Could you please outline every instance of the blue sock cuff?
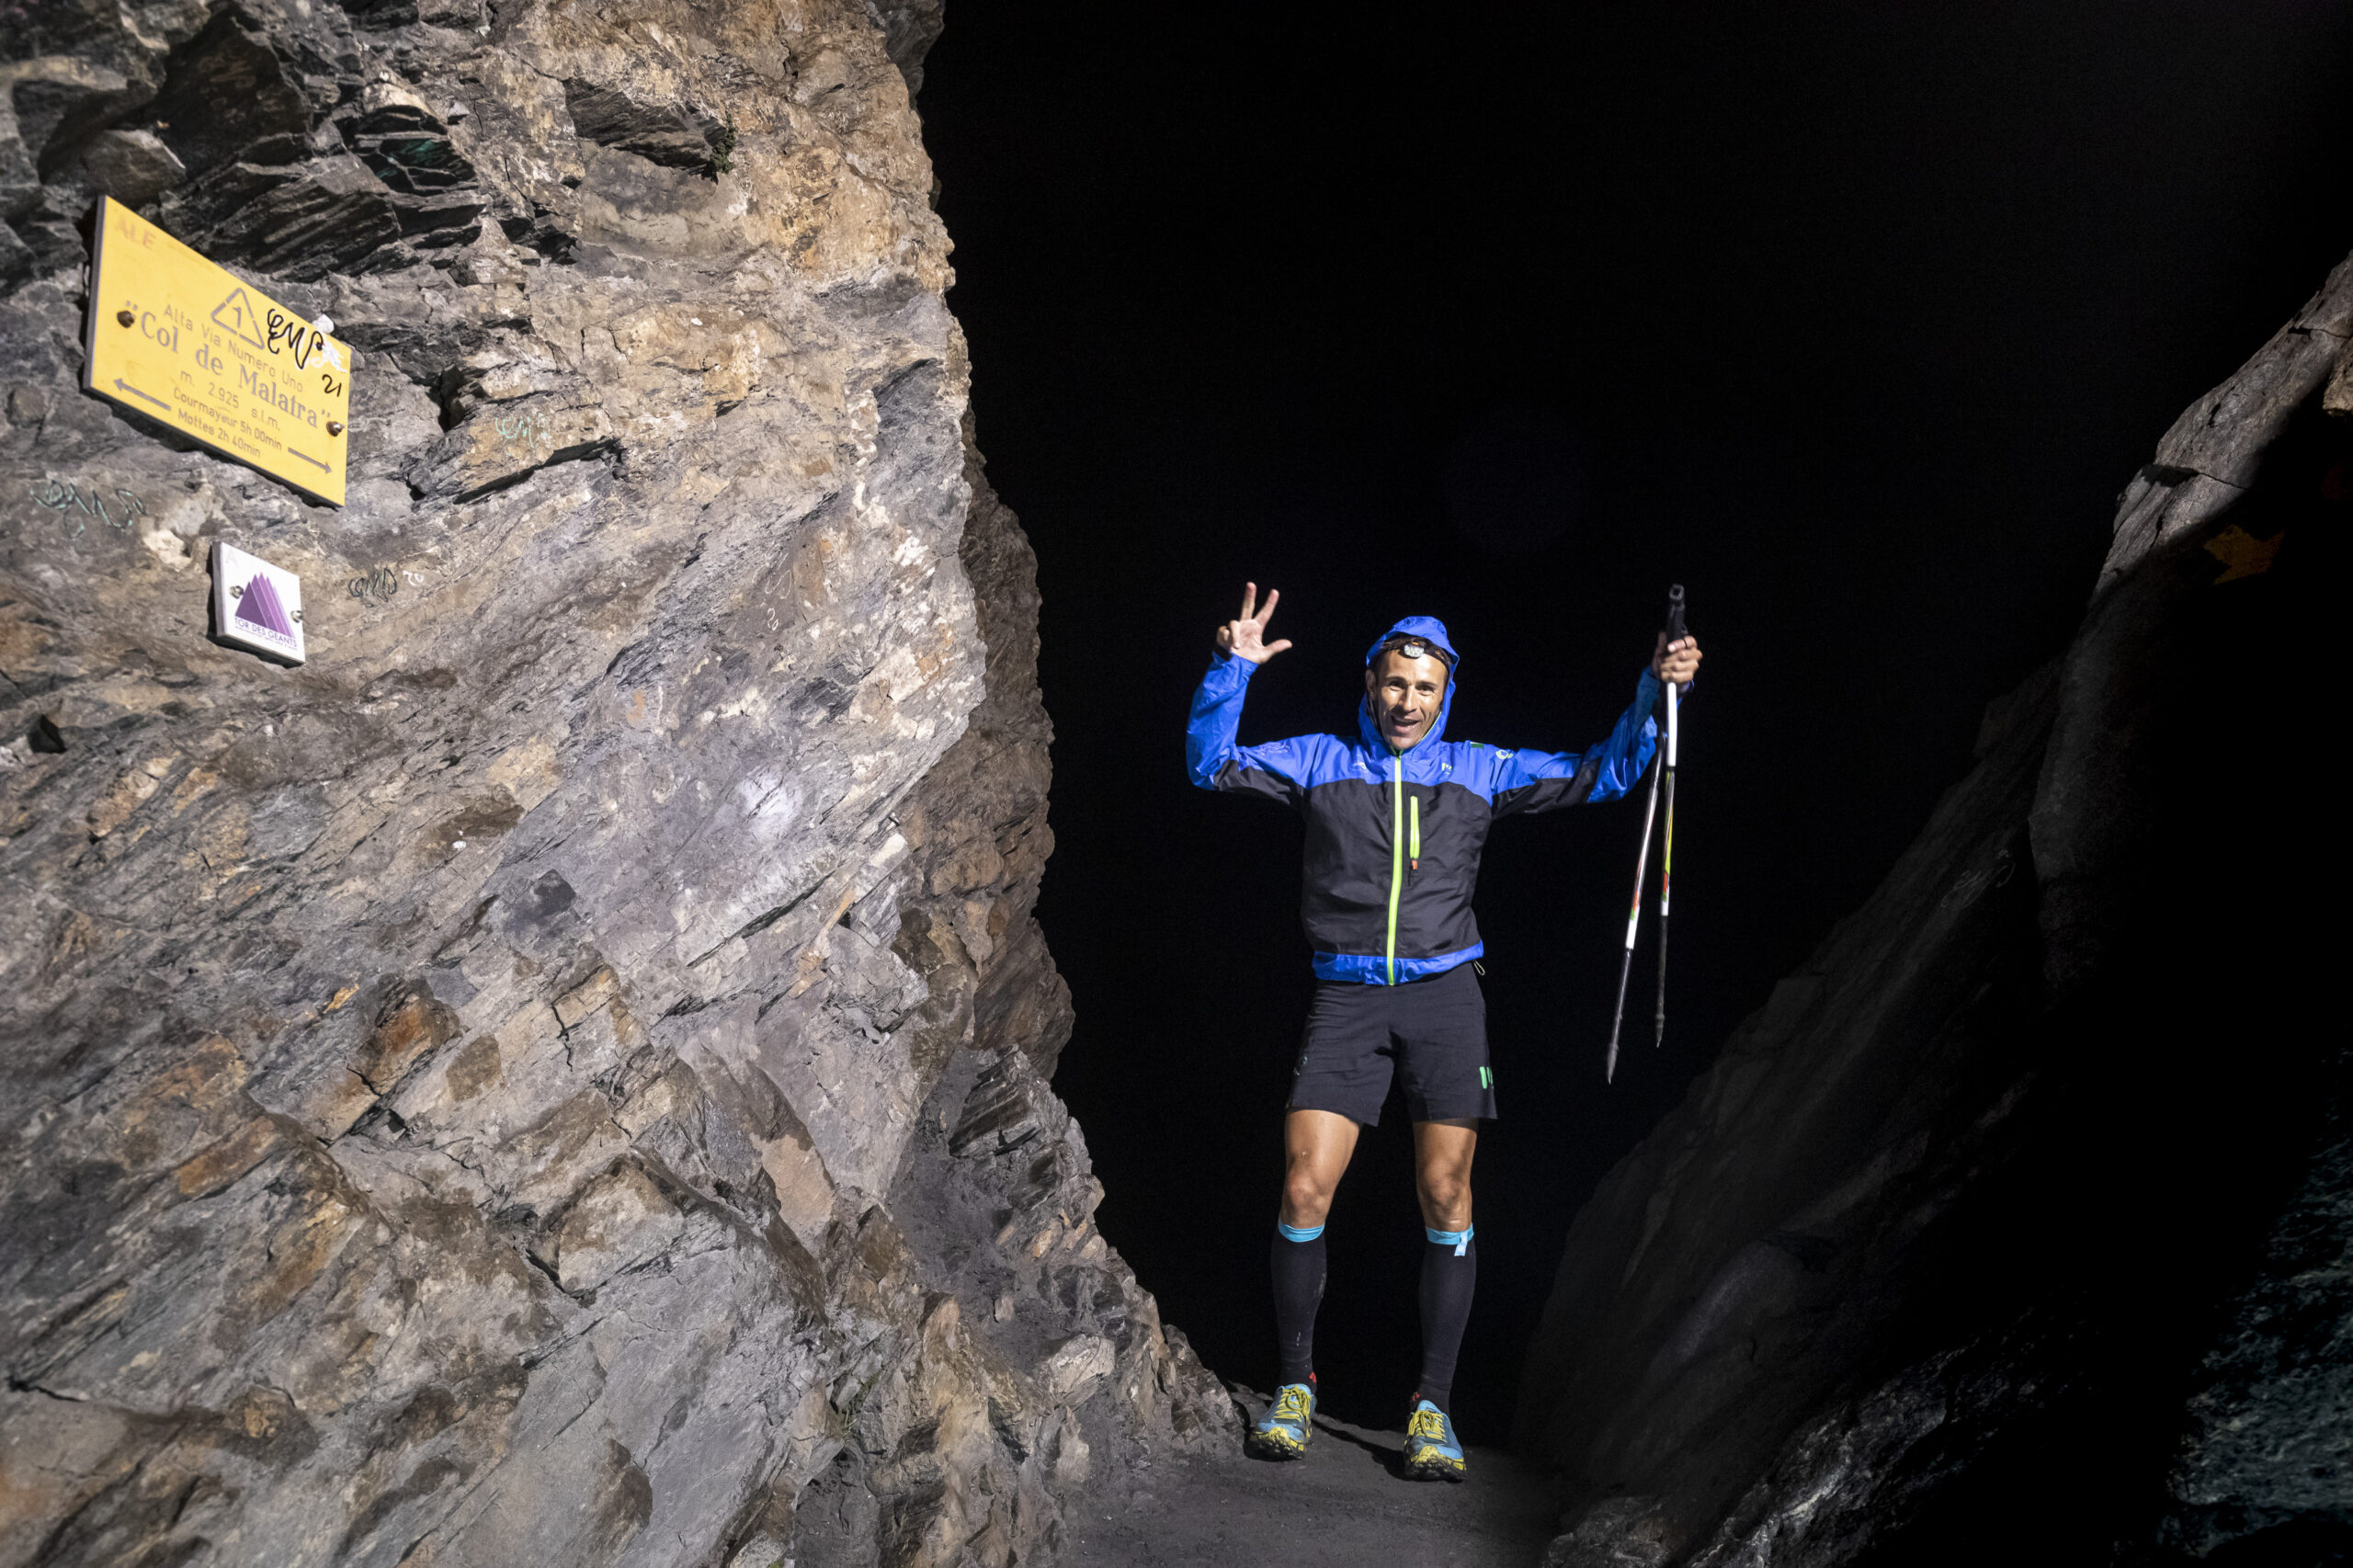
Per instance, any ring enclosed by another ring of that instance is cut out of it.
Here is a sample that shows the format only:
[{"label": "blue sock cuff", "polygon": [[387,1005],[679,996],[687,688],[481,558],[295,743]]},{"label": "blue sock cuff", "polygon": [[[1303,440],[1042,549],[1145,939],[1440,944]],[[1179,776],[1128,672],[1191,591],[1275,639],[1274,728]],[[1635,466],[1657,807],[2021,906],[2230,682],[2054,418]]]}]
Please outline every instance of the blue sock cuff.
[{"label": "blue sock cuff", "polygon": [[1324,1227],[1322,1223],[1312,1227],[1296,1227],[1279,1221],[1278,1230],[1284,1238],[1294,1243],[1303,1243],[1314,1240],[1324,1233]]},{"label": "blue sock cuff", "polygon": [[1449,1232],[1426,1227],[1426,1237],[1430,1244],[1453,1247],[1459,1256],[1463,1255],[1469,1242],[1475,1235],[1475,1226],[1470,1226],[1459,1232]]}]

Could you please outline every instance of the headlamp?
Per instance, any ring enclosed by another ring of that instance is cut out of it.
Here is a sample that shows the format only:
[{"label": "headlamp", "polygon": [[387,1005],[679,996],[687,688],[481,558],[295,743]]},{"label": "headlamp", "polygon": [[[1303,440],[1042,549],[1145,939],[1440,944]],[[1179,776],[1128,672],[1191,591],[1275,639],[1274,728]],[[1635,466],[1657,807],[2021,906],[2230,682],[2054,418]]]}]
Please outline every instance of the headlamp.
[{"label": "headlamp", "polygon": [[1442,646],[1421,639],[1408,636],[1400,636],[1385,640],[1375,648],[1372,657],[1376,660],[1384,653],[1395,652],[1409,659],[1435,656],[1450,669],[1455,662],[1454,656]]}]

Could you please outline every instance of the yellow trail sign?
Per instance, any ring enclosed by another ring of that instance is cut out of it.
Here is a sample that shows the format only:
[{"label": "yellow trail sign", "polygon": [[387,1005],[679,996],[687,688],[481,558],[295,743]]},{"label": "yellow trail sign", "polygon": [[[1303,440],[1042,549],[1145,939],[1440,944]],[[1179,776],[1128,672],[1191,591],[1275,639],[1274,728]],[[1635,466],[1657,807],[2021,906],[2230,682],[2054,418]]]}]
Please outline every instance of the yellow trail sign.
[{"label": "yellow trail sign", "polygon": [[85,389],[189,435],[225,456],[243,461],[331,505],[345,501],[351,349],[110,199],[100,199],[85,347]]}]

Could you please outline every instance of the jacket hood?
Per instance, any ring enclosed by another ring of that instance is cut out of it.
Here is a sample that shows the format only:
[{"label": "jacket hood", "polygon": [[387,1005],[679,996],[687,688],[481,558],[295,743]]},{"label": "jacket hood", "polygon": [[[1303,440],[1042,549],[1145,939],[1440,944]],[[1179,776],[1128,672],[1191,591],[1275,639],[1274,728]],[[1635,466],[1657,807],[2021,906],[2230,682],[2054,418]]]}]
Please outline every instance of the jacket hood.
[{"label": "jacket hood", "polygon": [[[1443,649],[1450,659],[1449,673],[1440,709],[1428,730],[1415,747],[1442,739],[1459,681],[1460,657],[1443,623],[1435,618],[1411,615],[1397,621],[1381,634],[1368,649],[1363,662],[1369,669],[1382,643],[1396,636],[1409,636]],[[1374,725],[1367,699],[1358,699],[1359,733],[1369,747],[1385,753],[1389,745]]]}]

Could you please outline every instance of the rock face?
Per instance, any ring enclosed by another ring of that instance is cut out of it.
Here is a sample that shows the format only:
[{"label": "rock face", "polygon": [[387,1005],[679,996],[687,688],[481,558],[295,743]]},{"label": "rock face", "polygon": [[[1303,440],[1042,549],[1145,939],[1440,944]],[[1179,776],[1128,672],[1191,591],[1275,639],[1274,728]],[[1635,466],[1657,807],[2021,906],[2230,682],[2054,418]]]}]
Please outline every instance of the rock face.
[{"label": "rock face", "polygon": [[2352,501],[2353,261],[2234,377],[2188,410],[2120,499],[2114,542],[2081,630],[2063,656],[1987,711],[1974,770],[1948,794],[1881,889],[1738,1030],[1682,1105],[1608,1178],[1576,1222],[1524,1380],[1519,1441],[1563,1469],[1570,1494],[1549,1564],[1698,1568],[2007,1561],[2311,1562],[2353,1546],[2353,1151],[2347,1147],[2349,1060],[2313,1021],[2322,952],[2288,818],[2306,665],[2325,623]]},{"label": "rock face", "polygon": [[[941,298],[951,277],[911,97],[937,6],[267,0],[91,8],[60,1],[12,18],[0,105],[0,460],[8,519],[0,596],[0,1564],[1003,1564],[1051,1556],[1062,1510],[1108,1462],[1208,1437],[1231,1409],[1099,1235],[1086,1143],[1047,1085],[1070,1006],[1029,911],[1050,846],[1032,557],[972,448],[963,341]],[[304,312],[327,312],[356,349],[350,505],[329,510],[75,392],[90,205],[108,192]],[[285,668],[207,637],[207,546],[220,537],[303,576],[309,664]]]}]

